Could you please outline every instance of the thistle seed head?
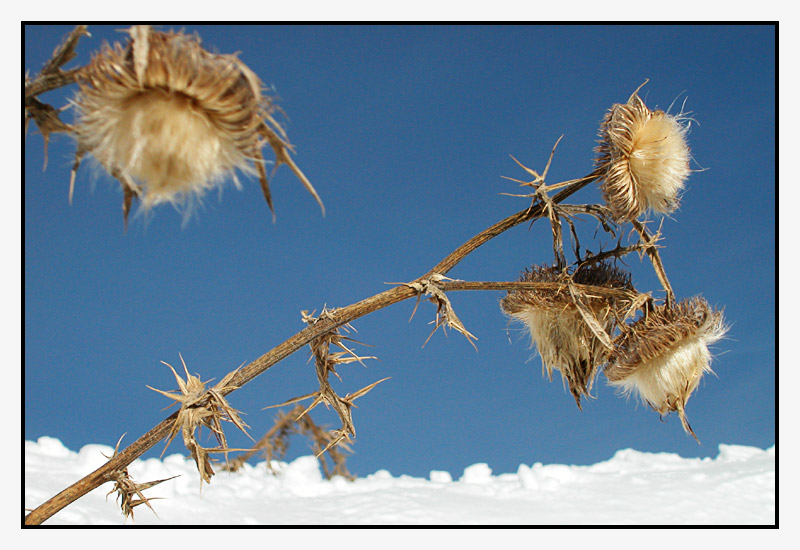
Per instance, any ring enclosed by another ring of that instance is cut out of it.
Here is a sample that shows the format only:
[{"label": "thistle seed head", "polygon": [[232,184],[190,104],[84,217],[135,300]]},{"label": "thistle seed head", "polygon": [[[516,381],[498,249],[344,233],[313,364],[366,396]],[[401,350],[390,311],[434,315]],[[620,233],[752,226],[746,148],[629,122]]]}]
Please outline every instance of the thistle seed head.
[{"label": "thistle seed head", "polygon": [[584,295],[581,300],[589,311],[582,314],[568,286],[569,281],[579,284],[619,289],[632,289],[629,273],[605,263],[599,263],[577,270],[571,276],[556,268],[545,266],[534,266],[523,273],[519,281],[547,283],[557,283],[561,286],[553,290],[525,290],[511,291],[501,302],[501,309],[513,318],[523,323],[530,333],[532,342],[542,359],[543,370],[551,381],[553,369],[559,371],[574,397],[579,408],[581,395],[590,396],[590,392],[597,369],[607,358],[609,351],[586,321],[585,314],[593,315],[600,329],[611,335],[616,321],[615,311],[620,306],[614,298],[595,299]]},{"label": "thistle seed head", "polygon": [[159,32],[146,25],[132,26],[127,44],[104,45],[77,77],[79,90],[73,101],[77,114],[75,129],[78,146],[76,165],[84,154],[91,154],[107,172],[120,181],[126,196],[125,215],[133,197],[140,198],[145,209],[164,202],[184,205],[198,199],[229,177],[238,185],[234,171],[259,175],[265,196],[272,207],[260,148],[269,143],[279,157],[277,161],[289,163],[284,131],[270,115],[275,109],[270,99],[262,95],[262,82],[236,55],[214,55],[203,48],[198,37],[177,32]]},{"label": "thistle seed head", "polygon": [[603,176],[602,192],[616,222],[621,223],[635,219],[649,209],[662,213],[671,213],[679,206],[679,195],[690,172],[690,151],[686,141],[687,126],[683,118],[670,115],[660,110],[653,111],[647,108],[636,90],[626,104],[616,104],[611,107],[600,127],[600,139],[595,164]]},{"label": "thistle seed head", "polygon": [[685,405],[705,372],[712,372],[710,367],[711,357],[708,346],[721,339],[728,330],[721,311],[714,311],[704,299],[696,297],[678,303],[670,309],[667,305],[659,306],[635,322],[616,339],[615,348],[604,371],[611,385],[621,388],[626,393],[638,393],[642,400],[662,415],[671,412],[678,412],[685,431],[696,437],[686,418]]}]

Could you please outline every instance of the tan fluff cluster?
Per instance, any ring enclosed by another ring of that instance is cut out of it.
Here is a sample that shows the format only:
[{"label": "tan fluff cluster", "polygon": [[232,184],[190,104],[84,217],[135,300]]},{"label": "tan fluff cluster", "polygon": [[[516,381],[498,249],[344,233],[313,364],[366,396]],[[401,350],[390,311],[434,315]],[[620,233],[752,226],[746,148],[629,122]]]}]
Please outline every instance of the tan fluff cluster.
[{"label": "tan fluff cluster", "polygon": [[710,366],[711,356],[708,346],[721,339],[728,329],[723,320],[722,312],[713,310],[703,298],[696,297],[677,303],[672,309],[666,305],[658,306],[651,312],[634,323],[615,340],[615,348],[604,371],[611,384],[620,388],[627,393],[637,392],[645,402],[662,415],[677,411],[686,432],[696,437],[687,420],[684,407],[705,372],[712,372]]},{"label": "tan fluff cluster", "polygon": [[128,30],[130,37],[126,45],[104,46],[78,75],[79,91],[73,101],[77,114],[75,127],[78,149],[70,192],[71,197],[75,172],[82,156],[89,153],[122,184],[125,195],[123,206],[126,219],[133,198],[140,198],[145,209],[163,202],[182,204],[198,198],[231,176],[237,185],[235,170],[258,174],[266,200],[272,206],[261,149],[267,142],[273,147],[278,163],[287,162],[318,201],[319,197],[288,155],[284,132],[271,116],[274,106],[262,93],[262,84],[258,77],[234,55],[216,55],[203,49],[198,37],[181,33],[156,31],[148,26],[135,26]]},{"label": "tan fluff cluster", "polygon": [[[508,315],[524,324],[530,333],[532,342],[542,359],[543,371],[552,381],[552,370],[558,370],[567,384],[579,408],[581,395],[590,396],[590,392],[598,367],[605,362],[610,351],[592,330],[581,313],[568,287],[568,280],[578,284],[618,289],[632,289],[629,273],[605,263],[601,263],[578,270],[570,276],[553,267],[543,266],[534,266],[523,273],[520,282],[556,283],[550,289],[522,290],[511,291],[501,302],[501,309]],[[581,300],[606,333],[611,334],[616,323],[615,309],[619,306],[614,298],[593,299],[587,296]]]},{"label": "tan fluff cluster", "polygon": [[602,193],[617,223],[627,222],[637,218],[649,209],[662,213],[670,213],[679,206],[679,195],[690,172],[690,151],[686,141],[687,126],[680,117],[672,116],[660,110],[650,111],[640,98],[636,90],[626,104],[615,104],[609,111],[600,127],[600,143],[597,149],[596,165],[603,177]]}]

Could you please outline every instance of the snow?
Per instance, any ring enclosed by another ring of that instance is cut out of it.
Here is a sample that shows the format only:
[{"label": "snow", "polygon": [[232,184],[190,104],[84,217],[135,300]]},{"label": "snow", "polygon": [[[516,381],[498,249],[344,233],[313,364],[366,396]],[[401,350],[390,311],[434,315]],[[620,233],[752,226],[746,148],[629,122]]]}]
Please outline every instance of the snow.
[{"label": "snow", "polygon": [[[273,461],[273,474],[264,463],[247,464],[236,473],[218,471],[210,484],[201,485],[194,463],[178,454],[136,461],[127,468],[135,483],[180,476],[145,491],[156,513],[142,505],[134,508],[135,521],[126,520],[118,508],[109,483],[83,497],[49,519],[44,525],[168,526],[173,525],[547,525],[775,525],[775,446],[765,449],[734,445],[720,445],[717,458],[684,458],[672,453],[645,453],[630,449],[620,450],[604,462],[586,466],[533,463],[520,465],[515,473],[494,473],[486,463],[469,465],[458,480],[445,471],[431,471],[428,480],[381,470],[352,482],[339,478],[325,481],[314,456],[302,456],[289,463]],[[25,507],[32,509],[104,463],[114,449],[100,445],[88,445],[76,452],[65,448],[58,439],[43,436],[36,441],[25,441]]]}]

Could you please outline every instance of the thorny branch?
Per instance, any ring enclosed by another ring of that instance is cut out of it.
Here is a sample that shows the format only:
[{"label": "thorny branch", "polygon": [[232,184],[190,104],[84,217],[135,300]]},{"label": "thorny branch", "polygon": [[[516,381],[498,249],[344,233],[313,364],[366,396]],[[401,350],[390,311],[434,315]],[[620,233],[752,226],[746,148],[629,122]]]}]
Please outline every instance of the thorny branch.
[{"label": "thorny branch", "polygon": [[[223,397],[246,384],[279,362],[311,342],[369,313],[419,295],[419,290],[412,284],[403,284],[321,317],[308,327],[249,364],[226,376],[227,385],[217,393]],[[109,474],[120,471],[160,441],[168,437],[173,431],[180,412],[176,412],[146,433],[122,452],[117,454],[107,463],[38,507],[25,517],[25,523],[31,525],[39,524],[69,504],[106,482]],[[538,219],[546,212],[542,203],[536,203],[523,210],[504,219],[471,238],[443,259],[427,273],[415,281],[421,285],[428,285],[430,280],[443,276],[468,255],[479,247],[495,237],[520,224]],[[585,177],[572,181],[551,199],[552,203],[561,202],[599,177],[596,172]],[[443,288],[452,283],[441,282]],[[348,396],[351,401],[357,396]]]},{"label": "thorny branch", "polygon": [[[216,385],[206,391],[205,384],[197,377],[189,374],[187,366],[181,357],[187,380],[182,380],[173,367],[162,361],[172,372],[179,386],[180,393],[162,391],[149,386],[147,387],[181,404],[177,417],[167,438],[166,449],[177,434],[181,432],[185,445],[196,464],[202,480],[210,484],[210,478],[215,474],[208,453],[224,453],[227,462],[228,452],[240,449],[229,449],[222,425],[223,420],[230,422],[250,437],[246,430],[249,426],[240,418],[238,412],[229,405],[221,393],[225,391],[232,391],[237,388],[228,384],[237,371],[230,372]],[[205,448],[196,440],[195,431],[199,431],[203,427],[208,428],[217,440],[219,447]]]}]

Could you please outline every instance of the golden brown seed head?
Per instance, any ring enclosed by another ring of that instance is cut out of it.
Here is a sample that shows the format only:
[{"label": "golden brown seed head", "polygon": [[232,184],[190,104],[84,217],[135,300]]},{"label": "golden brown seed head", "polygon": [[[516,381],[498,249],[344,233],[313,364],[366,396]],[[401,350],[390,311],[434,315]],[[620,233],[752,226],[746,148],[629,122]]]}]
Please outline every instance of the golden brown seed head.
[{"label": "golden brown seed head", "polygon": [[288,163],[316,198],[316,194],[288,156],[285,134],[269,113],[275,109],[270,100],[262,95],[262,84],[258,77],[234,55],[216,55],[203,49],[198,37],[174,32],[160,32],[141,25],[129,29],[130,38],[126,44],[104,45],[78,76],[79,91],[73,102],[77,110],[76,131],[79,158],[88,152],[122,184],[128,204],[132,196],[140,197],[145,208],[164,202],[182,204],[200,198],[208,190],[218,186],[228,177],[235,177],[236,170],[259,175],[267,201],[271,204],[261,150],[266,143],[270,144],[281,162]]},{"label": "golden brown seed head", "polygon": [[619,387],[626,393],[638,393],[644,401],[661,414],[678,412],[685,430],[695,436],[685,416],[685,405],[705,372],[712,372],[710,367],[711,355],[707,347],[721,339],[727,331],[721,311],[714,311],[704,299],[697,297],[680,302],[671,308],[664,305],[656,307],[652,312],[636,321],[615,340],[615,348],[604,371],[611,385]]},{"label": "golden brown seed head", "polygon": [[[507,314],[525,324],[531,336],[532,343],[537,349],[542,360],[543,370],[552,381],[552,370],[558,370],[567,384],[579,407],[581,395],[590,396],[590,392],[597,369],[607,358],[609,351],[591,329],[578,309],[568,288],[568,279],[577,284],[619,289],[632,289],[629,274],[608,264],[600,263],[579,270],[570,276],[553,267],[543,266],[534,266],[522,274],[520,281],[558,284],[555,289],[510,291],[501,302],[501,309]],[[610,335],[615,325],[616,299],[593,299],[586,296],[584,302],[603,330]]]},{"label": "golden brown seed head", "polygon": [[679,195],[690,172],[690,151],[685,139],[688,128],[679,117],[672,116],[660,110],[651,111],[638,96],[637,89],[626,104],[616,104],[609,110],[600,127],[600,143],[597,149],[596,165],[603,175],[602,193],[617,223],[627,222],[637,218],[649,209],[662,213],[670,213],[679,206]]}]

